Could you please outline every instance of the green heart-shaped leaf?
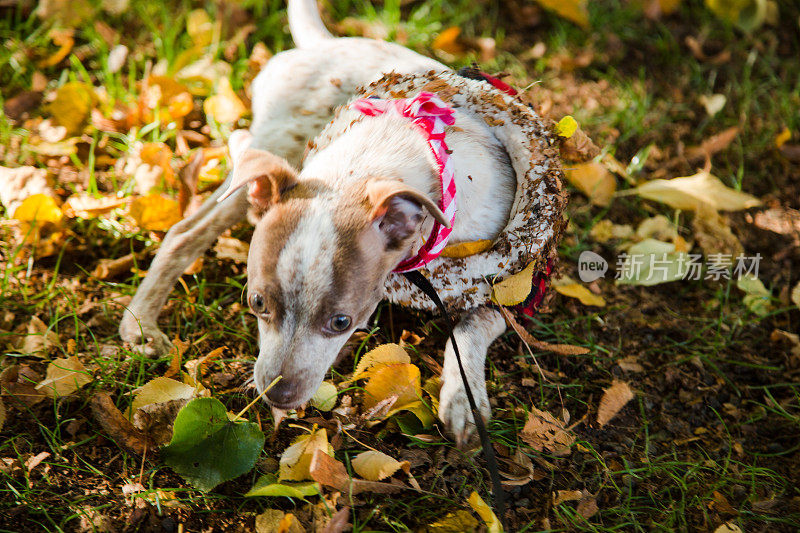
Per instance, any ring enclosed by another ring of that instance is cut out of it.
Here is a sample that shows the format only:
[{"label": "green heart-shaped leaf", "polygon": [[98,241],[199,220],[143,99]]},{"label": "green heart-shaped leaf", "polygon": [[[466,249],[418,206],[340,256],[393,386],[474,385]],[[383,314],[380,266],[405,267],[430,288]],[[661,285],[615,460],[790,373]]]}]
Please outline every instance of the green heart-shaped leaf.
[{"label": "green heart-shaped leaf", "polygon": [[252,469],[259,454],[263,448],[265,437],[257,425],[249,422],[234,422],[229,419],[225,406],[219,401],[213,398],[199,398],[191,401],[181,410],[175,420],[172,439],[170,443],[161,450],[164,462],[195,487],[205,492],[209,491],[219,484],[245,473]]}]

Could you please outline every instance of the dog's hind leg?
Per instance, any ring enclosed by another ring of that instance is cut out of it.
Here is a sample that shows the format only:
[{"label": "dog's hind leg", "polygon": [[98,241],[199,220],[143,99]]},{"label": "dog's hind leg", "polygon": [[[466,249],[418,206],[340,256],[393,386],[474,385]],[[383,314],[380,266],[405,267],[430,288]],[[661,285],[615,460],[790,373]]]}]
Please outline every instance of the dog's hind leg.
[{"label": "dog's hind leg", "polygon": [[[491,411],[485,381],[484,365],[489,345],[506,330],[506,324],[501,314],[497,311],[488,307],[481,307],[467,313],[455,327],[454,332],[469,385],[479,410],[486,422],[491,417]],[[459,447],[466,445],[476,429],[453,347],[449,339],[445,351],[442,375],[442,384],[439,402],[439,417],[454,436]]]}]

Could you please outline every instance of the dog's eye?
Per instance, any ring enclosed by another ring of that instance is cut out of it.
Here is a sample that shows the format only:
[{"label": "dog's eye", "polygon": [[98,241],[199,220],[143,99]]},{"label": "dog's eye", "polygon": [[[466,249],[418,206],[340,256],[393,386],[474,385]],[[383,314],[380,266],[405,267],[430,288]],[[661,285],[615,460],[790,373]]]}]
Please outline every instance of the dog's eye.
[{"label": "dog's eye", "polygon": [[341,314],[332,316],[328,324],[328,329],[334,332],[340,333],[345,331],[349,329],[351,324],[351,317]]},{"label": "dog's eye", "polygon": [[266,313],[266,303],[264,298],[261,294],[257,293],[252,293],[249,297],[249,305],[253,312],[259,315],[262,315]]}]

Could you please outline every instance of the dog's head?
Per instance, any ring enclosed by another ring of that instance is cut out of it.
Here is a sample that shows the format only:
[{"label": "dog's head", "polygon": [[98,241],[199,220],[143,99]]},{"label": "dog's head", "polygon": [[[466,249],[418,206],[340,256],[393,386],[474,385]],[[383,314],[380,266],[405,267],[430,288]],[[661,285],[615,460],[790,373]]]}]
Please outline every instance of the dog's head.
[{"label": "dog's head", "polygon": [[247,303],[258,320],[260,351],[254,369],[255,382],[260,393],[278,375],[283,377],[266,395],[269,404],[286,410],[299,406],[312,396],[352,332],[365,324],[383,296],[385,278],[408,254],[427,211],[442,224],[449,225],[442,212],[429,198],[399,181],[377,177],[337,190],[312,177],[301,179],[287,161],[266,151],[245,148],[231,151],[235,161],[229,193],[246,185],[255,228],[249,252]]}]

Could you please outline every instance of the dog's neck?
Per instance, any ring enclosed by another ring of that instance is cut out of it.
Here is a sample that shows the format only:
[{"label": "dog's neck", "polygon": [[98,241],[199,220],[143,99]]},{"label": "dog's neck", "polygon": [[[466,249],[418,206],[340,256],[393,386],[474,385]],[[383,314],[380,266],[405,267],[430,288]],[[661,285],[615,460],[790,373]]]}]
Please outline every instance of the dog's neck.
[{"label": "dog's neck", "polygon": [[[352,190],[357,184],[376,176],[400,180],[411,187],[424,193],[436,204],[440,201],[441,183],[437,164],[425,139],[408,120],[398,115],[389,113],[375,117],[365,117],[353,110],[343,110],[326,129],[325,135],[331,139],[327,144],[311,152],[304,165],[299,179],[315,179],[325,182],[333,193]],[[457,212],[450,241],[456,242],[495,238],[505,225],[514,195],[516,180],[507,154],[485,125],[469,114],[456,110],[456,127],[448,128],[446,138],[455,172]],[[415,240],[411,245],[409,253],[414,253],[428,236],[433,223],[432,217],[426,217]]]}]

